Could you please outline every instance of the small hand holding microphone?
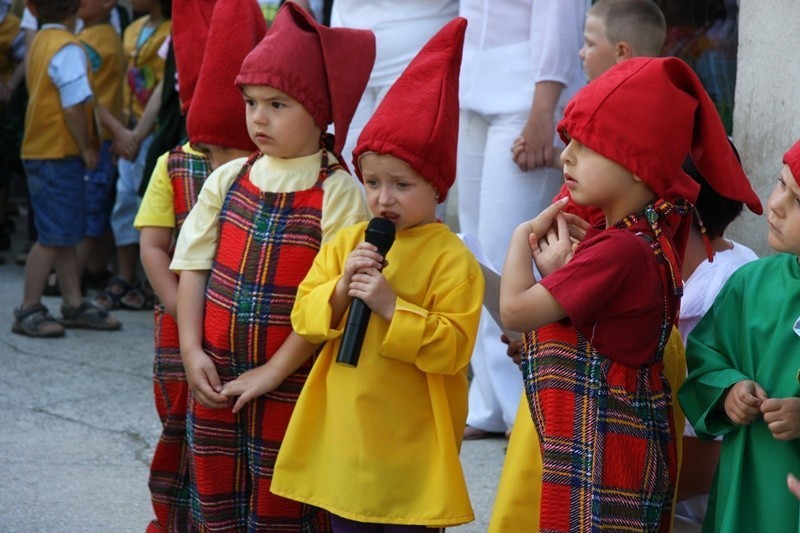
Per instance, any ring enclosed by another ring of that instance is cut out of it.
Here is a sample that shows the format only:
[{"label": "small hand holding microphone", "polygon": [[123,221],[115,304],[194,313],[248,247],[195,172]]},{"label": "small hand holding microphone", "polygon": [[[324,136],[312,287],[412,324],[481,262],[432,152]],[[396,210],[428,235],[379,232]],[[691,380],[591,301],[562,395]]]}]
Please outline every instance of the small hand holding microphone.
[{"label": "small hand holding microphone", "polygon": [[[347,366],[353,367],[357,366],[364,339],[365,334],[371,314],[371,310],[365,302],[358,298],[352,298],[349,311],[337,357],[337,363]],[[392,221],[384,218],[374,217],[369,223],[365,231],[365,241],[377,247],[378,253],[385,257],[395,240],[395,226]]]}]

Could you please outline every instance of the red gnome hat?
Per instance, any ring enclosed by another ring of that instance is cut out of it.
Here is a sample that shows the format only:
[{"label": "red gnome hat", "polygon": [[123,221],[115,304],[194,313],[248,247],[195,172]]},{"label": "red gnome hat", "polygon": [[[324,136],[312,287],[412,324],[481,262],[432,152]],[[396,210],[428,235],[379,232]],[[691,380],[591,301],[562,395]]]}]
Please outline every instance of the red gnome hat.
[{"label": "red gnome hat", "polygon": [[421,176],[432,184],[439,194],[438,201],[443,202],[455,180],[459,117],[458,82],[467,20],[459,16],[447,24],[423,47],[392,86],[361,133],[353,153],[353,161],[358,177],[363,181],[358,161],[363,154],[370,152],[391,155],[406,162]]},{"label": "red gnome hat", "polygon": [[789,168],[796,182],[800,185],[800,139],[783,155],[783,163],[789,166]]},{"label": "red gnome hat", "polygon": [[187,135],[192,143],[205,143],[255,152],[256,148],[248,133],[246,122],[245,107],[241,94],[234,82],[243,60],[259,42],[267,31],[267,26],[261,10],[256,0],[218,0],[213,13],[208,39],[214,45],[206,47],[198,82],[186,122]]},{"label": "red gnome hat", "polygon": [[375,59],[375,37],[371,31],[342,28],[330,28],[319,24],[303,9],[288,1],[279,10],[265,37],[246,58],[236,79],[236,85],[264,85],[273,87],[289,95],[300,103],[311,114],[319,128],[325,132],[329,123],[335,126],[334,152],[343,164],[340,156],[352,118],[369,78]]},{"label": "red gnome hat", "polygon": [[209,29],[214,8],[215,0],[182,0],[174,2],[172,18],[172,41],[178,75],[179,96],[181,104],[181,112],[186,114],[189,109],[201,67]]},{"label": "red gnome hat", "polygon": [[753,213],[763,213],[761,204],[733,151],[715,106],[695,74],[687,64],[676,57],[661,58],[635,58],[619,63],[581,89],[568,104],[558,130],[563,140],[575,139],[603,156],[616,162],[635,174],[651,187],[658,197],[672,203],[681,198],[695,203],[700,186],[680,169],[688,152],[700,172],[715,191],[729,199],[743,201]]}]

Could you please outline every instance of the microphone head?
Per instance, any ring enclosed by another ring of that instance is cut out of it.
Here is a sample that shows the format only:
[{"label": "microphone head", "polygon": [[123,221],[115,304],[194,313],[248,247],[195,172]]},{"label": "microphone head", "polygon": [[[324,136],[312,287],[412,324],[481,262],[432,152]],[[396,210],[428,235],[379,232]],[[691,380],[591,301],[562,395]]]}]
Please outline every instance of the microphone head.
[{"label": "microphone head", "polygon": [[365,231],[365,241],[376,246],[380,255],[385,255],[391,247],[395,239],[395,224],[389,219],[379,217],[375,217],[370,220]]}]

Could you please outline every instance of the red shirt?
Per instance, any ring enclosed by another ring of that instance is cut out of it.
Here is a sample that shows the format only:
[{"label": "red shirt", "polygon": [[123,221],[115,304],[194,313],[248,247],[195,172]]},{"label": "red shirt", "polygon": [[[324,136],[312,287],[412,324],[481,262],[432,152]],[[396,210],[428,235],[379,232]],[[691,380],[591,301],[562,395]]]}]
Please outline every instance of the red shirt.
[{"label": "red shirt", "polygon": [[[661,332],[664,309],[664,288],[661,270],[649,242],[635,233],[639,231],[652,235],[652,231],[643,222],[626,229],[590,230],[569,263],[542,279],[541,283],[566,311],[570,323],[605,357],[634,368],[645,367],[655,362],[657,346]],[[670,300],[670,315],[673,322],[679,305],[679,298],[672,296]]]}]

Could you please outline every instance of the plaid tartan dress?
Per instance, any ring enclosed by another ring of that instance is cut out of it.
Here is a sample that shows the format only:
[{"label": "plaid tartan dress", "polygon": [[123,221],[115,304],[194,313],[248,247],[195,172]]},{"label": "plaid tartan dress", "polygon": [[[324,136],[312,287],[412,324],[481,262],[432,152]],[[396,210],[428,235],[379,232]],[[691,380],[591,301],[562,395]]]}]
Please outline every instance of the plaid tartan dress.
[{"label": "plaid tartan dress", "polygon": [[[218,249],[210,274],[206,292],[203,347],[213,361],[223,383],[234,379],[246,371],[264,364],[282,344],[292,330],[290,316],[297,288],[307,273],[321,244],[321,223],[324,179],[340,166],[328,166],[324,150],[319,180],[310,190],[284,193],[261,192],[249,179],[250,168],[261,153],[251,157],[229,190],[221,210]],[[309,360],[274,391],[251,402],[234,416],[229,409],[209,409],[190,399],[189,437],[195,483],[192,502],[195,522],[202,530],[227,531],[317,531],[330,529],[328,515],[317,508],[274,495],[270,490],[275,460],[296,402],[311,366]]]},{"label": "plaid tartan dress", "polygon": [[676,267],[670,242],[663,240],[656,214],[651,218],[656,237],[640,230],[643,217],[630,215],[616,225],[631,230],[648,243],[656,258],[663,288],[664,310],[655,359],[651,366],[636,368],[619,363],[599,353],[579,329],[564,323],[550,324],[525,334],[522,366],[526,395],[540,441],[543,467],[540,531],[669,531],[673,496],[677,473],[676,437],[672,417],[672,394],[664,373],[663,354],[676,315],[681,281],[673,277]]},{"label": "plaid tartan dress", "polygon": [[[156,518],[148,527],[148,531],[186,532],[191,524],[189,464],[186,436],[186,418],[188,394],[188,387],[180,354],[177,324],[174,318],[166,312],[163,304],[157,302],[155,309],[155,353],[153,375],[153,383],[155,403],[162,425],[162,433],[156,446],[150,469],[149,485],[152,503]],[[167,169],[172,187],[175,219],[175,231],[173,237],[173,247],[181,226],[196,200],[200,190],[211,170],[207,158],[183,151],[182,146],[168,152]]]}]

